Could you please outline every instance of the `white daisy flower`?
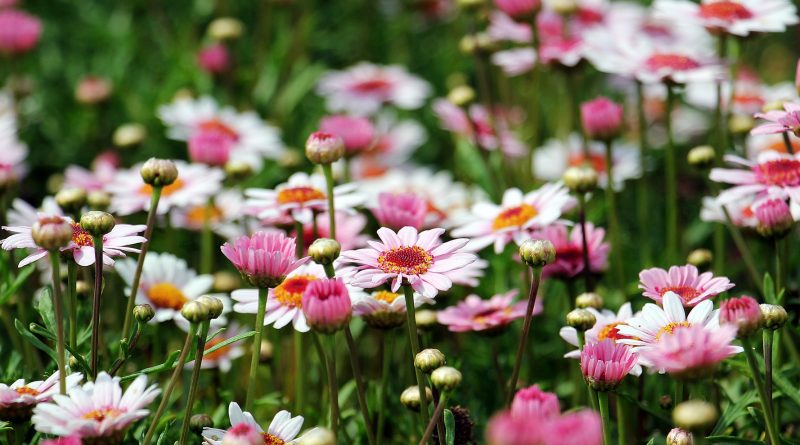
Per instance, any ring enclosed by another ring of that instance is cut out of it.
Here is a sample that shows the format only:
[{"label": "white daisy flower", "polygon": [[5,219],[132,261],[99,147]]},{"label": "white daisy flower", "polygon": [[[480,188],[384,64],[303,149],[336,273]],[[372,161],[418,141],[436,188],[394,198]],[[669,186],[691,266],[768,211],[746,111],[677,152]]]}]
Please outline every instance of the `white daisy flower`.
[{"label": "white daisy flower", "polygon": [[[249,425],[259,432],[264,439],[264,444],[283,444],[288,445],[297,443],[301,437],[297,437],[302,428],[304,420],[303,416],[298,416],[292,417],[291,413],[285,410],[279,411],[272,420],[266,433],[255,420],[252,414],[242,410],[237,403],[231,402],[229,406],[229,419],[232,427],[244,423]],[[204,428],[203,432],[204,444],[209,445],[222,445],[222,440],[226,433],[225,430],[213,428]]]}]

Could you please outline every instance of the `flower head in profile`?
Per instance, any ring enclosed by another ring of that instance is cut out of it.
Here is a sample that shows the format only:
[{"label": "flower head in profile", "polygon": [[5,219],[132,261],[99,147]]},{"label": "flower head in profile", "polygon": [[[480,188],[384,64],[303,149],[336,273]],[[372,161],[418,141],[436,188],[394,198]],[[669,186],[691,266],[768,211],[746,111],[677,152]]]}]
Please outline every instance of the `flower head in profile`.
[{"label": "flower head in profile", "polygon": [[330,279],[326,277],[309,283],[302,296],[302,310],[310,327],[317,332],[331,334],[341,329],[349,323],[352,313],[352,305],[348,290],[341,278]]},{"label": "flower head in profile", "polygon": [[629,372],[633,369],[637,362],[637,356],[630,346],[618,343],[611,339],[607,339],[596,343],[586,344],[581,353],[581,370],[586,381],[595,391],[607,391],[615,389]]},{"label": "flower head in profile", "polygon": [[[59,371],[55,372],[43,381],[34,381],[26,383],[24,379],[19,379],[8,385],[0,382],[0,420],[14,423],[27,422],[31,417],[33,409],[40,403],[51,401],[52,397],[59,393]],[[77,385],[82,379],[82,374],[74,373],[65,378],[67,392]]]},{"label": "flower head in profile", "polygon": [[[251,413],[242,410],[237,403],[231,402],[228,409],[230,423],[234,426],[245,424],[257,431],[261,437],[264,444],[289,444],[294,442],[303,426],[304,419],[301,415],[293,417],[288,411],[283,410],[278,412],[271,422],[267,431],[264,431],[256,421]],[[222,440],[226,433],[225,430],[213,428],[205,428],[202,434],[205,442],[211,445],[222,445]]]},{"label": "flower head in profile", "polygon": [[[566,224],[556,223],[534,232],[533,238],[546,239],[552,242],[556,250],[556,258],[554,262],[544,267],[542,271],[543,276],[570,279],[583,272],[585,266],[583,256],[583,241],[582,226],[576,225],[569,233]],[[604,273],[608,266],[608,256],[610,248],[610,244],[604,240],[605,230],[601,228],[596,228],[592,223],[586,223],[587,243],[590,272],[595,274]]]},{"label": "flower head in profile", "polygon": [[762,314],[758,301],[748,295],[735,298],[731,298],[722,302],[720,306],[720,325],[731,325],[737,328],[737,334],[741,337],[747,337],[759,329],[762,323]]},{"label": "flower head in profile", "polygon": [[736,335],[736,326],[724,325],[712,330],[700,325],[694,325],[676,330],[672,333],[666,335],[652,347],[640,351],[644,359],[650,363],[652,368],[668,373],[678,378],[693,379],[709,376],[719,362],[733,355],[742,351],[741,347],[731,345]]},{"label": "flower head in profile", "polygon": [[412,227],[407,226],[396,232],[383,226],[377,233],[381,242],[369,241],[369,248],[341,252],[342,260],[356,264],[359,270],[353,276],[351,284],[358,287],[369,288],[377,287],[390,280],[392,292],[396,292],[402,284],[409,284],[414,290],[427,297],[434,298],[439,291],[448,290],[452,285],[452,278],[458,274],[460,269],[475,261],[477,256],[462,249],[468,243],[468,239],[456,239],[443,243],[440,238],[445,229],[438,228],[419,232]]},{"label": "flower head in profile", "polygon": [[514,17],[526,17],[538,10],[541,6],[541,2],[538,0],[495,0],[494,2],[497,7],[498,8],[507,14]]},{"label": "flower head in profile", "polygon": [[483,105],[474,104],[470,106],[466,110],[454,104],[448,100],[439,99],[433,102],[433,109],[439,118],[441,127],[459,136],[466,137],[481,148],[489,151],[498,150],[510,157],[520,157],[526,153],[526,148],[523,142],[518,139],[511,129],[518,122],[513,109],[499,108],[491,115]]},{"label": "flower head in profile", "polygon": [[792,102],[785,102],[783,105],[784,110],[774,110],[763,113],[756,113],[755,117],[763,119],[769,122],[755,127],[750,133],[754,135],[770,134],[790,132],[800,137],[800,128],[800,105]]},{"label": "flower head in profile", "polygon": [[78,435],[85,441],[96,443],[103,440],[120,439],[133,423],[149,415],[147,407],[161,392],[156,385],[147,386],[147,377],[143,375],[136,378],[123,393],[120,384],[120,377],[112,377],[102,371],[93,382],[87,382],[81,387],[75,387],[66,395],[55,395],[52,402],[39,404],[34,410],[32,422],[36,430],[42,433],[64,436]]},{"label": "flower head in profile", "polygon": [[82,445],[82,442],[80,436],[75,435],[71,436],[68,436],[55,439],[44,440],[40,445]]},{"label": "flower head in profile", "polygon": [[511,411],[513,415],[521,417],[546,418],[560,415],[560,407],[557,395],[553,393],[542,391],[537,384],[532,386],[518,390],[514,396],[511,406]]},{"label": "flower head in profile", "polygon": [[470,248],[476,251],[493,244],[495,253],[501,253],[507,244],[513,241],[518,244],[530,237],[530,230],[540,229],[557,221],[563,212],[570,208],[574,203],[574,199],[570,197],[567,189],[560,183],[549,183],[532,192],[525,194],[520,189],[512,188],[505,191],[500,205],[487,202],[481,202],[473,205],[470,217],[465,217],[463,224],[452,232],[454,236],[470,237]]},{"label": "flower head in profile", "polygon": [[380,193],[378,196],[378,205],[372,211],[378,222],[382,226],[397,230],[406,226],[411,226],[418,230],[422,228],[424,224],[429,210],[427,202],[415,194],[411,193],[391,194],[393,193]]},{"label": "flower head in profile", "polygon": [[521,415],[514,412],[513,408],[496,414],[489,420],[486,431],[486,437],[488,445],[602,445],[602,429],[600,417],[595,411],[583,410],[560,415],[542,416]]},{"label": "flower head in profile", "polygon": [[273,288],[281,284],[289,273],[309,261],[308,256],[300,259],[295,259],[295,239],[288,237],[281,232],[258,232],[250,236],[243,236],[221,246],[221,251],[231,262],[248,282],[253,286]]},{"label": "flower head in profile", "polygon": [[33,49],[39,41],[42,31],[42,26],[41,22],[38,18],[23,11],[12,9],[0,10],[0,54],[9,54],[13,55],[26,53]]},{"label": "flower head in profile", "polygon": [[[513,290],[503,294],[496,295],[487,300],[475,295],[470,295],[454,306],[442,310],[437,313],[437,319],[439,323],[445,325],[451,332],[467,332],[471,331],[488,333],[500,330],[507,326],[516,319],[524,317],[527,303],[526,301],[513,302],[518,292]],[[537,304],[534,308],[534,315],[542,312],[541,299],[537,299]]]},{"label": "flower head in profile", "polygon": [[[389,329],[397,327],[405,323],[407,310],[405,298],[402,294],[383,290],[378,290],[371,293],[362,292],[355,294],[351,293],[353,315],[359,317],[363,318],[367,325],[380,329]],[[434,300],[414,292],[414,302],[415,308],[425,304],[433,304]]]},{"label": "flower head in profile", "polygon": [[639,288],[643,290],[643,295],[661,304],[664,295],[669,292],[677,294],[684,306],[693,307],[700,303],[728,290],[736,286],[726,277],[716,277],[710,272],[699,273],[698,269],[693,265],[686,265],[682,266],[672,266],[668,271],[660,268],[652,268],[641,271],[639,275],[640,279]]},{"label": "flower head in profile", "polygon": [[582,103],[580,108],[581,122],[585,133],[592,139],[606,141],[614,139],[622,130],[623,122],[623,111],[622,106],[605,97],[598,97],[597,99]]},{"label": "flower head in profile", "polygon": [[699,3],[683,0],[657,0],[653,6],[655,16],[677,23],[688,25],[703,26],[710,32],[714,34],[727,34],[737,36],[747,36],[755,33],[782,32],[786,30],[787,26],[798,23],[797,11],[793,3],[787,0],[703,0]]}]

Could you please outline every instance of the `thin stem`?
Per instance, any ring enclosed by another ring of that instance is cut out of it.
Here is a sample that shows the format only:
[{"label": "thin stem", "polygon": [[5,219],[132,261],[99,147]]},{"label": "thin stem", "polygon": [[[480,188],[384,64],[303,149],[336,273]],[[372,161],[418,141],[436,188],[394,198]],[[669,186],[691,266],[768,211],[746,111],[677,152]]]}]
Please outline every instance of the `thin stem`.
[{"label": "thin stem", "polygon": [[76,350],[77,348],[78,314],[78,304],[76,286],[77,288],[77,263],[71,258],[67,259],[68,275],[68,290],[69,312],[69,343],[72,348]]},{"label": "thin stem", "polygon": [[685,387],[683,381],[675,379],[674,382],[674,404],[676,405],[682,403],[685,399]]},{"label": "thin stem", "polygon": [[162,399],[144,438],[142,445],[149,445],[156,430],[160,419],[164,412],[169,402],[170,397],[182,372],[191,348],[193,340],[198,328],[196,323],[191,323],[182,349],[176,366],[166,388],[165,388]]},{"label": "thin stem", "polygon": [[592,284],[590,263],[588,245],[588,234],[586,228],[586,195],[583,193],[578,193],[578,199],[579,205],[578,209],[579,217],[579,221],[581,233],[583,268],[583,274],[586,292],[591,292],[593,288]]},{"label": "thin stem", "polygon": [[101,296],[102,291],[103,269],[103,236],[95,236],[93,239],[95,254],[95,277],[92,310],[92,325],[91,348],[91,372],[93,378],[97,376],[99,348]]},{"label": "thin stem", "polygon": [[377,444],[379,445],[383,442],[383,438],[385,414],[385,401],[387,392],[388,380],[394,343],[394,336],[392,335],[386,338],[386,332],[382,332],[381,338],[384,343],[383,348],[383,354],[381,366],[381,378],[378,396],[378,407]]},{"label": "thin stem", "polygon": [[787,132],[783,132],[782,134],[784,143],[787,153],[792,154],[794,154],[794,149],[790,139],[789,133]]},{"label": "thin stem", "polygon": [[327,209],[329,217],[329,233],[330,238],[336,240],[336,225],[335,216],[334,193],[334,182],[331,164],[322,164],[322,169],[326,180],[328,209]]},{"label": "thin stem", "polygon": [[516,355],[515,362],[506,397],[506,405],[510,407],[516,387],[523,358],[532,321],[533,311],[535,304],[541,279],[541,268],[533,268],[533,279],[530,290],[523,327]]},{"label": "thin stem", "polygon": [[[715,112],[715,120],[718,132],[718,146],[715,152],[715,157],[716,165],[721,165],[724,154],[728,147],[728,131],[727,120],[723,108],[723,80],[718,80],[716,83],[717,102]],[[727,52],[727,39],[724,34],[719,36],[718,45],[718,55],[721,60],[725,59]],[[735,87],[735,82],[731,82],[731,90]],[[732,75],[731,79],[737,78]]]},{"label": "thin stem", "polygon": [[61,289],[60,270],[59,254],[58,250],[51,250],[49,254],[51,262],[52,277],[53,283],[53,294],[54,316],[56,325],[57,349],[57,356],[59,375],[59,392],[62,396],[66,394],[66,386],[65,347],[63,309],[62,307],[63,301]]},{"label": "thin stem", "polygon": [[[773,402],[773,365],[772,354],[773,342],[775,331],[767,329],[763,329],[763,350],[765,374],[765,391],[768,401],[770,401],[773,413],[777,412]],[[775,421],[778,421],[777,415],[776,417]]]},{"label": "thin stem", "polygon": [[679,248],[678,215],[677,172],[675,147],[672,128],[672,114],[675,103],[675,93],[672,87],[667,84],[666,130],[667,134],[667,147],[665,155],[666,197],[666,228],[667,260],[668,264],[673,264],[677,262]]},{"label": "thin stem", "polygon": [[[417,331],[413,293],[414,292],[410,284],[404,283],[403,287],[406,305],[407,321],[408,333],[412,356],[412,367],[413,365],[413,360],[420,351],[419,340]],[[419,391],[420,401],[420,413],[421,425],[426,425],[428,418],[428,403],[426,391],[426,381],[421,372],[415,365],[414,367],[415,375]]]},{"label": "thin stem", "polygon": [[[321,343],[318,335],[312,332],[311,337],[319,358],[320,363],[323,369],[323,372],[326,377],[329,376],[329,367],[328,360],[325,353]],[[331,426],[334,420],[331,417]]]},{"label": "thin stem", "polygon": [[201,241],[201,261],[200,272],[203,274],[208,274],[212,272],[213,266],[213,234],[211,226],[211,217],[214,207],[213,198],[209,198],[203,209],[203,221]]},{"label": "thin stem", "polygon": [[296,221],[294,222],[295,229],[295,236],[296,240],[295,247],[295,255],[297,259],[303,258],[304,247],[305,249],[304,242],[304,228],[303,223]]},{"label": "thin stem", "polygon": [[753,285],[757,287],[761,295],[764,295],[763,284],[750,251],[738,226],[736,226],[733,222],[727,207],[723,204],[722,209],[726,219],[726,225],[730,232],[732,238],[744,262]]},{"label": "thin stem", "polygon": [[195,357],[190,384],[181,431],[179,442],[180,445],[185,445],[187,438],[189,429],[189,425],[198,386],[203,357],[204,356],[206,340],[208,333],[210,321],[203,321],[198,332],[196,338]]},{"label": "thin stem", "polygon": [[778,238],[774,238],[774,255],[775,265],[774,263],[775,271],[775,290],[776,294],[780,294],[783,289],[784,285],[784,269],[781,264],[784,262],[783,255],[784,251],[781,247],[781,240]]},{"label": "thin stem", "polygon": [[605,189],[606,207],[608,223],[610,234],[612,262],[612,267],[617,286],[620,290],[624,290],[624,280],[622,266],[623,266],[622,257],[619,221],[616,206],[616,193],[614,189],[613,162],[613,141],[607,140],[605,143],[605,159],[606,185]]},{"label": "thin stem", "polygon": [[330,399],[331,429],[335,436],[338,437],[338,430],[340,414],[338,399],[338,384],[336,378],[336,359],[335,334],[330,335],[328,340],[330,353],[327,356],[328,362],[327,371],[328,383],[330,394]]},{"label": "thin stem", "polygon": [[777,428],[772,415],[772,402],[768,397],[761,377],[761,373],[758,364],[750,339],[745,337],[741,339],[744,347],[745,356],[751,371],[752,376],[758,392],[764,415],[764,421],[767,427],[767,431],[769,439],[772,444],[780,444],[780,437],[778,433]]},{"label": "thin stem", "polygon": [[294,344],[295,386],[295,408],[297,412],[303,412],[305,389],[305,378],[306,374],[305,369],[304,348],[303,333],[297,331],[293,332]]},{"label": "thin stem", "polygon": [[266,304],[268,295],[269,288],[259,288],[259,294],[258,305],[254,328],[255,333],[253,340],[251,354],[251,361],[248,379],[248,383],[246,395],[245,411],[252,412],[255,395],[255,391],[258,367],[260,359],[260,351],[264,321]]},{"label": "thin stem", "polygon": [[602,420],[603,438],[603,445],[612,445],[611,424],[610,412],[609,409],[608,392],[603,391],[598,393],[599,408],[600,414]]},{"label": "thin stem", "polygon": [[140,252],[137,261],[137,265],[131,285],[131,293],[128,300],[125,315],[122,332],[122,337],[127,337],[131,324],[131,320],[145,259],[149,246],[153,231],[158,204],[162,191],[162,186],[154,186],[152,190],[150,206],[148,213],[144,235],[145,240],[141,245]]},{"label": "thin stem", "polygon": [[[427,443],[430,439],[435,428],[437,426],[439,417],[441,416],[445,408],[448,396],[446,392],[441,394],[441,396],[432,416],[428,423],[423,435],[418,445],[423,445]],[[440,436],[439,438],[440,442],[444,440],[444,438]]]},{"label": "thin stem", "polygon": [[[647,166],[647,152],[648,148],[647,131],[647,123],[644,104],[645,100],[644,95],[644,88],[642,83],[637,81],[636,85],[637,99],[637,116],[639,143],[640,161],[640,167],[642,178],[638,181],[637,194],[637,214],[638,226],[640,230],[645,230],[649,225],[649,213],[651,210],[649,204],[648,181],[646,172]],[[651,261],[650,236],[641,236],[639,240],[642,264],[645,265],[650,265]]]},{"label": "thin stem", "polygon": [[369,445],[375,445],[375,437],[366,398],[366,390],[363,377],[356,352],[357,348],[349,326],[346,326],[344,330],[345,335],[350,356],[351,365],[356,383],[358,399],[359,404],[365,424]]},{"label": "thin stem", "polygon": [[615,398],[616,400],[616,405],[618,441],[618,445],[628,445],[626,435],[625,415],[624,414],[625,408],[623,399],[618,393]]}]

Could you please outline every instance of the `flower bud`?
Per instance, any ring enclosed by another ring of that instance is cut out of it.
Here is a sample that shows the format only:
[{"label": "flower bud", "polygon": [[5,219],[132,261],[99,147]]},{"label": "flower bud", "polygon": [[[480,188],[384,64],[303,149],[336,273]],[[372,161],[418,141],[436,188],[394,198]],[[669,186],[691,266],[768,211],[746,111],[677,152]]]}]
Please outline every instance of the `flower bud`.
[{"label": "flower bud", "polygon": [[85,105],[95,105],[106,101],[111,95],[113,88],[112,83],[106,78],[90,75],[81,79],[75,90],[75,97],[78,102]]},{"label": "flower bud", "polygon": [[156,187],[167,186],[175,182],[178,177],[178,170],[174,162],[170,160],[154,158],[151,158],[143,164],[140,170],[140,173],[144,182],[149,185]]},{"label": "flower bud", "polygon": [[323,427],[317,427],[306,433],[294,441],[298,445],[336,445],[336,438],[332,431]]},{"label": "flower bud", "polygon": [[576,307],[585,309],[588,308],[593,308],[599,310],[603,308],[604,301],[602,297],[598,294],[593,292],[587,292],[581,294],[576,297],[575,302]]},{"label": "flower bud", "polygon": [[204,305],[196,301],[189,301],[183,305],[183,307],[181,310],[181,315],[187,320],[192,323],[199,323],[205,321],[209,319],[209,312],[208,308]]},{"label": "flower bud", "polygon": [[713,259],[713,255],[711,251],[707,249],[698,249],[691,251],[687,258],[687,263],[695,266],[701,269],[708,267],[711,263]]},{"label": "flower bud", "polygon": [[623,111],[622,106],[605,97],[598,97],[596,99],[582,103],[580,107],[581,122],[584,132],[589,138],[602,141],[611,141],[621,133],[623,124]]},{"label": "flower bud", "polygon": [[139,304],[134,307],[133,311],[133,315],[136,320],[141,323],[146,323],[150,321],[155,316],[155,312],[153,308],[148,304]]},{"label": "flower bud", "polygon": [[704,434],[713,428],[718,418],[718,413],[716,408],[713,404],[699,400],[689,400],[678,404],[673,411],[672,416],[674,424],[683,429],[693,433]]},{"label": "flower bud", "polygon": [[261,343],[259,351],[259,358],[261,363],[268,363],[272,361],[274,351],[274,347],[272,343],[268,340],[264,339]]},{"label": "flower bud", "polygon": [[81,216],[80,221],[81,228],[93,236],[96,237],[104,235],[110,232],[114,227],[116,223],[113,216],[107,212],[99,211],[90,211]]},{"label": "flower bud", "polygon": [[591,311],[582,308],[578,308],[569,312],[566,316],[566,321],[568,325],[579,331],[585,332],[592,328],[597,321],[595,316]]},{"label": "flower bud", "polygon": [[110,206],[111,200],[110,195],[107,193],[99,190],[95,190],[88,193],[87,198],[87,203],[90,209],[95,210],[105,211]]},{"label": "flower bud", "polygon": [[459,386],[462,380],[462,373],[453,367],[443,366],[434,370],[431,374],[431,381],[435,387],[441,391],[445,392],[454,390],[455,388]]},{"label": "flower bud", "polygon": [[737,335],[741,337],[748,337],[760,328],[761,324],[761,310],[759,305],[756,300],[748,296],[744,296],[736,298],[731,298],[722,302],[720,306],[719,318],[720,324],[730,324],[736,326],[738,330]]},{"label": "flower bud", "polygon": [[213,275],[213,289],[218,292],[229,293],[242,287],[242,282],[239,275],[228,271],[219,271]]},{"label": "flower bud", "polygon": [[662,395],[659,399],[659,405],[662,409],[667,410],[672,408],[673,406],[673,401],[671,396],[669,395]]},{"label": "flower bud", "polygon": [[319,238],[310,245],[308,249],[308,254],[312,259],[315,262],[321,265],[328,265],[333,263],[338,257],[341,250],[341,246],[336,240],[327,238]]},{"label": "flower bud", "polygon": [[415,319],[418,329],[425,330],[429,330],[433,328],[438,324],[436,312],[432,310],[426,309],[416,311],[415,315]]},{"label": "flower bud", "polygon": [[666,445],[693,445],[693,439],[691,433],[688,432],[679,428],[673,428],[667,436],[666,441]]},{"label": "flower bud", "polygon": [[238,39],[243,34],[243,26],[242,22],[235,18],[229,17],[221,17],[215,19],[209,24],[207,32],[212,39],[220,41]]},{"label": "flower bud", "polygon": [[754,127],[756,122],[751,116],[747,115],[738,115],[734,115],[729,119],[728,126],[731,133],[737,135],[745,135],[749,133]]},{"label": "flower bud", "polygon": [[450,90],[447,97],[448,101],[459,107],[463,107],[470,104],[475,98],[475,93],[474,89],[466,85],[459,85]]},{"label": "flower bud", "polygon": [[[404,390],[401,394],[400,399],[401,403],[409,410],[419,412],[421,403],[420,400],[420,392],[418,386],[410,386]],[[432,400],[432,393],[429,387],[425,387],[426,396],[426,400]]]},{"label": "flower bud", "polygon": [[425,349],[416,354],[414,361],[415,367],[424,373],[429,374],[436,369],[446,364],[445,356],[439,349]]},{"label": "flower bud", "polygon": [[147,136],[147,130],[142,124],[136,123],[126,123],[116,128],[112,136],[112,141],[115,146],[121,148],[131,148],[142,143]]},{"label": "flower bud", "polygon": [[759,308],[762,316],[762,324],[765,329],[774,330],[780,329],[788,321],[788,314],[783,306],[771,304],[761,304]]},{"label": "flower bud", "polygon": [[85,190],[81,188],[69,188],[60,190],[56,193],[55,198],[57,205],[65,211],[69,213],[78,213],[86,203],[87,198],[87,194]]},{"label": "flower bud", "polygon": [[771,111],[784,111],[784,100],[774,100],[764,104],[762,107],[762,112],[767,113]]},{"label": "flower bud", "polygon": [[461,39],[459,43],[459,48],[462,53],[467,55],[472,54],[475,52],[478,46],[476,37],[473,35],[467,34],[469,35],[464,35]]},{"label": "flower bud", "polygon": [[82,280],[78,280],[76,284],[76,292],[79,297],[85,297],[91,294],[93,290],[93,286],[86,281]]},{"label": "flower bud", "polygon": [[317,131],[310,135],[306,142],[305,149],[306,155],[311,162],[317,164],[330,164],[342,158],[345,153],[345,146],[342,138],[334,134]]},{"label": "flower bud", "polygon": [[541,268],[555,261],[556,252],[554,246],[549,240],[537,239],[527,239],[520,245],[519,250],[520,257],[522,261],[532,268]]},{"label": "flower bud", "polygon": [[476,49],[482,52],[487,53],[494,51],[497,47],[493,38],[486,32],[477,32],[475,36]]},{"label": "flower bud", "polygon": [[80,364],[79,363],[77,357],[74,356],[70,356],[68,361],[68,365],[71,370],[74,370],[79,369]]},{"label": "flower bud", "polygon": [[598,182],[598,174],[594,169],[588,166],[578,166],[568,168],[564,173],[562,177],[564,184],[574,193],[583,194],[591,192],[596,189]]},{"label": "flower bud", "polygon": [[248,163],[241,160],[229,160],[224,167],[225,172],[228,178],[237,181],[241,181],[251,176],[253,172],[252,166]]},{"label": "flower bud", "polygon": [[209,319],[215,319],[222,315],[224,308],[222,301],[218,298],[207,295],[203,295],[194,300],[205,306],[209,313]]},{"label": "flower bud", "polygon": [[332,279],[317,279],[308,284],[302,296],[302,310],[308,324],[313,330],[324,334],[332,334],[342,329],[349,323],[352,313],[352,306],[347,288],[340,278]]},{"label": "flower bud", "polygon": [[692,148],[688,153],[687,158],[688,163],[692,166],[699,169],[705,169],[709,168],[714,164],[716,156],[714,148],[708,145],[703,145]]},{"label": "flower bud", "polygon": [[549,0],[545,2],[553,12],[563,15],[570,15],[577,12],[580,6],[578,0]]},{"label": "flower bud", "polygon": [[766,238],[779,239],[785,237],[792,229],[794,225],[794,220],[791,213],[790,207],[784,199],[768,199],[755,208],[755,214],[758,221],[756,229],[760,235]]},{"label": "flower bud", "polygon": [[71,225],[68,221],[61,217],[55,216],[41,217],[31,226],[31,235],[35,244],[46,250],[56,250],[69,244],[72,239],[73,230]]},{"label": "flower bud", "polygon": [[213,419],[209,415],[205,414],[196,414],[190,417],[190,430],[197,435],[202,434],[204,428],[213,428],[214,424]]}]

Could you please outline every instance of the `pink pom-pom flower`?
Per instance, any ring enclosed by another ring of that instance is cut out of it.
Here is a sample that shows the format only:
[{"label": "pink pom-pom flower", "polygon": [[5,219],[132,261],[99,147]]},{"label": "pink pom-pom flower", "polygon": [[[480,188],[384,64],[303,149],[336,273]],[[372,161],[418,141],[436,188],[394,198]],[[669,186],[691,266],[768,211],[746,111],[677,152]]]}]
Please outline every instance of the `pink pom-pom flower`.
[{"label": "pink pom-pom flower", "polygon": [[387,193],[380,193],[378,197],[378,206],[373,209],[373,213],[378,221],[382,226],[397,230],[406,226],[411,226],[418,230],[422,228],[428,212],[428,206],[427,202],[417,195],[413,193],[403,193],[399,194]]},{"label": "pink pom-pom flower", "polygon": [[748,336],[760,328],[762,320],[762,316],[759,304],[754,298],[747,296],[742,296],[737,298],[733,298],[723,301],[720,306],[720,324],[725,325],[731,325],[737,328],[739,336]]},{"label": "pink pom-pom flower", "polygon": [[632,352],[631,347],[615,342],[611,339],[607,339],[600,342],[585,345],[581,355],[581,370],[588,385],[597,391],[609,391],[617,387],[636,364],[638,359],[636,354]]},{"label": "pink pom-pom flower", "polygon": [[313,330],[328,334],[333,333],[345,327],[351,318],[352,308],[349,293],[343,281],[339,278],[332,279],[318,279],[308,284],[302,298],[302,309],[308,324]]},{"label": "pink pom-pom flower", "polygon": [[254,286],[261,287],[273,288],[280,284],[290,272],[309,261],[308,256],[300,259],[295,259],[295,239],[288,237],[280,232],[258,232],[250,236],[243,236],[231,242],[224,244],[221,248],[222,253],[228,258],[247,281]]},{"label": "pink pom-pom flower", "polygon": [[618,136],[622,129],[623,119],[623,111],[622,107],[609,99],[604,97],[599,97],[595,99],[584,103],[580,105],[581,118],[581,122],[586,135],[592,139],[607,141],[613,139]]}]

